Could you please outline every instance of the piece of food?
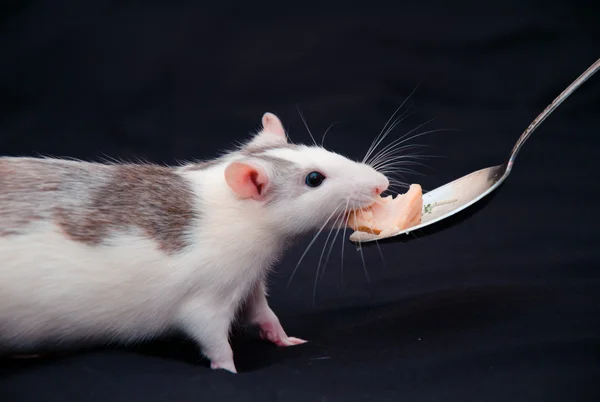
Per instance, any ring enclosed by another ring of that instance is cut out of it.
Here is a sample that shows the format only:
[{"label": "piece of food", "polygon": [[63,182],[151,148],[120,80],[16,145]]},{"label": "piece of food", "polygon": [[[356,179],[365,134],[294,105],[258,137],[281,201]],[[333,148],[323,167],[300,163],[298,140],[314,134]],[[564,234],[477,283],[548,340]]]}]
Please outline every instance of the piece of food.
[{"label": "piece of food", "polygon": [[362,210],[353,211],[349,214],[348,225],[352,230],[375,234],[384,236],[393,234],[407,228],[420,224],[423,210],[422,190],[420,185],[416,184],[411,184],[407,193],[398,195],[394,198],[393,196],[379,197],[373,205],[366,209]]}]

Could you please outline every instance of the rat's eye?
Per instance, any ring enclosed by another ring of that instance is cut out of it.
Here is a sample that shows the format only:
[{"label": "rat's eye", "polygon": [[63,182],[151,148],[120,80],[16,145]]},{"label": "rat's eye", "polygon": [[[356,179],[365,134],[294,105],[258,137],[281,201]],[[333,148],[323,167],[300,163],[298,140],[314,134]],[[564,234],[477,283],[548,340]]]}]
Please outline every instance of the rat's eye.
[{"label": "rat's eye", "polygon": [[325,176],[317,171],[313,171],[306,176],[306,181],[305,179],[306,184],[310,187],[317,187],[325,180]]}]

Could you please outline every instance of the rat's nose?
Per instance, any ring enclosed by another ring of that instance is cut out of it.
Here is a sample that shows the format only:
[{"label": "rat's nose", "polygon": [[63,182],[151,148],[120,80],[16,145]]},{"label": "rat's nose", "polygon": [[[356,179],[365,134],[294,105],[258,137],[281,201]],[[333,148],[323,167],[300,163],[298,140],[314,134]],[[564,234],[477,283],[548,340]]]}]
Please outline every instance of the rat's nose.
[{"label": "rat's nose", "polygon": [[374,191],[375,195],[379,195],[385,191],[386,189],[387,191],[387,186],[378,186],[374,188]]},{"label": "rat's nose", "polygon": [[374,187],[374,191],[375,195],[379,195],[381,194],[388,189],[389,185],[389,181],[388,179],[384,177],[384,183]]}]

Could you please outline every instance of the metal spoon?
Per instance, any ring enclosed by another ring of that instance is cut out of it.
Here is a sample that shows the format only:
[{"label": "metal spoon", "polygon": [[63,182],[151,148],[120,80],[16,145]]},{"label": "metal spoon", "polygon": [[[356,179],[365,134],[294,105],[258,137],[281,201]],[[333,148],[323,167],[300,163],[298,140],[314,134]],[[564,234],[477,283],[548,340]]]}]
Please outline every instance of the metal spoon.
[{"label": "metal spoon", "polygon": [[512,150],[509,159],[503,164],[479,170],[471,173],[435,189],[423,194],[423,210],[421,224],[403,230],[384,237],[369,233],[357,231],[350,236],[351,241],[357,243],[365,243],[406,234],[441,221],[467,208],[488,195],[500,186],[510,174],[516,158],[522,146],[540,124],[566,99],[587,80],[600,69],[600,58],[594,63],[568,87],[541,113],[536,117],[519,138]]}]

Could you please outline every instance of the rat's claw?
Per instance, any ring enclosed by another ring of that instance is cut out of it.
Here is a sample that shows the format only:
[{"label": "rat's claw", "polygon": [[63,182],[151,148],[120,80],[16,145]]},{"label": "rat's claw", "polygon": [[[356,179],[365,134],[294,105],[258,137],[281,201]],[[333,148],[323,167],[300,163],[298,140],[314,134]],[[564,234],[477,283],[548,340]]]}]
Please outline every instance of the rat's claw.
[{"label": "rat's claw", "polygon": [[303,344],[308,342],[307,340],[299,339],[301,338],[292,337],[288,337],[287,340],[289,341],[290,345],[298,345]]},{"label": "rat's claw", "polygon": [[217,361],[211,361],[211,369],[216,370],[220,369],[228,371],[234,374],[237,374],[237,371],[235,365],[233,361],[225,361],[221,362]]},{"label": "rat's claw", "polygon": [[300,345],[308,341],[299,338],[293,337],[288,337],[283,328],[279,325],[273,325],[272,323],[268,323],[262,325],[260,329],[260,335],[263,340],[267,340],[281,347]]}]

